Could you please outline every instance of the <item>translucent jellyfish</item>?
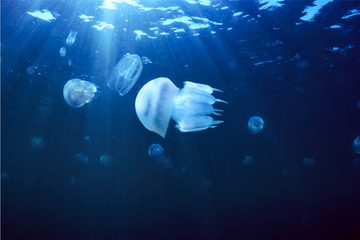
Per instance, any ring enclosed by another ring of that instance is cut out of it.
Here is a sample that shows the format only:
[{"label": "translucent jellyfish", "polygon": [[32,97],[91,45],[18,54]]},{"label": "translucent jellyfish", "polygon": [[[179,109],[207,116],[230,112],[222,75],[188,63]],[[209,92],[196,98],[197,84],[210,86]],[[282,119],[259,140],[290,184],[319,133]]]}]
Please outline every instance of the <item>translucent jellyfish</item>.
[{"label": "translucent jellyfish", "polygon": [[87,135],[85,135],[84,138],[84,140],[89,140],[91,138]]},{"label": "translucent jellyfish", "polygon": [[353,161],[353,165],[356,167],[360,167],[360,160],[357,158],[356,157]]},{"label": "translucent jellyfish", "polygon": [[144,56],[142,58],[142,62],[145,64],[152,63],[150,59],[148,57]]},{"label": "translucent jellyfish", "polygon": [[32,75],[33,74],[35,70],[33,66],[29,66],[31,67],[28,67],[26,71],[27,71],[27,74]]},{"label": "translucent jellyfish", "polygon": [[360,154],[360,136],[358,136],[354,141],[352,145],[353,148],[355,153],[358,154]]},{"label": "translucent jellyfish", "polygon": [[66,102],[69,106],[77,108],[82,106],[86,103],[88,103],[92,101],[94,97],[97,90],[96,86],[92,83],[79,79],[70,79],[65,85],[63,91],[63,95]]},{"label": "translucent jellyfish", "polygon": [[89,159],[88,158],[85,154],[81,153],[79,153],[78,155],[77,153],[75,160],[80,163],[83,164],[87,164],[89,163]]},{"label": "translucent jellyfish", "polygon": [[148,152],[149,156],[154,159],[158,159],[162,157],[163,157],[164,151],[163,147],[161,145],[157,144],[153,144],[149,147]]},{"label": "translucent jellyfish", "polygon": [[259,132],[263,129],[264,125],[264,122],[262,118],[257,116],[254,116],[250,118],[248,122],[248,127],[252,134],[255,134]]},{"label": "translucent jellyfish", "polygon": [[1,175],[1,179],[6,179],[8,177],[8,173],[6,172],[2,172]]},{"label": "translucent jellyfish", "polygon": [[303,164],[309,167],[313,167],[315,163],[314,159],[312,158],[304,158],[302,162],[303,162]]},{"label": "translucent jellyfish", "polygon": [[155,35],[158,35],[159,33],[158,29],[157,31],[156,29],[154,32]]},{"label": "translucent jellyfish", "polygon": [[112,166],[112,164],[114,160],[114,158],[105,154],[101,156],[100,161],[105,167],[109,167],[111,164]]},{"label": "translucent jellyfish", "polygon": [[68,59],[67,62],[70,67],[73,66],[73,63],[71,59]]},{"label": "translucent jellyfish", "polygon": [[108,81],[107,85],[114,91],[119,92],[120,95],[123,96],[131,89],[138,79],[143,69],[143,65],[141,59],[138,55],[134,54],[129,54],[121,58],[112,73]]},{"label": "translucent jellyfish", "polygon": [[136,98],[135,107],[137,115],[142,124],[149,130],[156,133],[165,138],[169,123],[171,118],[177,122],[176,128],[183,132],[195,132],[204,130],[209,128],[213,128],[224,121],[215,120],[208,115],[212,114],[217,115],[222,115],[218,112],[223,112],[222,110],[214,109],[212,105],[217,102],[227,103],[224,100],[217,99],[212,96],[213,91],[221,91],[204,84],[200,84],[191,82],[184,82],[184,88],[179,90],[168,78],[157,78],[144,85],[139,92]]},{"label": "translucent jellyfish", "polygon": [[207,188],[211,188],[213,186],[213,182],[209,179],[207,179],[202,182],[203,186]]},{"label": "translucent jellyfish", "polygon": [[79,179],[77,177],[73,176],[71,178],[71,183],[73,184],[77,183]]},{"label": "translucent jellyfish", "polygon": [[243,160],[243,164],[249,166],[254,166],[255,164],[255,159],[251,156],[246,156]]},{"label": "translucent jellyfish", "polygon": [[162,146],[158,144],[153,144],[149,147],[148,152],[149,156],[154,159],[158,160],[160,164],[165,166],[167,168],[171,168],[172,166],[171,160],[168,158],[164,156],[164,150]]},{"label": "translucent jellyfish", "polygon": [[298,60],[297,65],[298,68],[305,68],[311,65],[310,60]]},{"label": "translucent jellyfish", "polygon": [[67,48],[64,47],[60,48],[59,53],[61,57],[64,57],[66,54],[66,49]]},{"label": "translucent jellyfish", "polygon": [[75,41],[78,31],[71,30],[66,40],[66,44],[70,46],[71,44],[72,46]]},{"label": "translucent jellyfish", "polygon": [[39,137],[34,137],[31,141],[32,146],[35,148],[40,148],[44,146],[44,144],[43,140]]},{"label": "translucent jellyfish", "polygon": [[184,166],[179,169],[175,169],[173,173],[173,175],[181,177],[185,175],[186,175],[187,171],[187,168]]},{"label": "translucent jellyfish", "polygon": [[299,85],[297,85],[296,84],[295,89],[298,93],[302,94],[306,91]]}]

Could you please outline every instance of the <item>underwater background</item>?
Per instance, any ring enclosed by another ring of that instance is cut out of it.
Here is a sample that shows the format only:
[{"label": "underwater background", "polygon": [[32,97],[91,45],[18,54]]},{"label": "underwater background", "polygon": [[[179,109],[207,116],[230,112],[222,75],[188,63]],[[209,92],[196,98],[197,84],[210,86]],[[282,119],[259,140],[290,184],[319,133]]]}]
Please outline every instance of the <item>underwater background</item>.
[{"label": "underwater background", "polygon": [[[258,0],[234,1],[198,0],[152,1],[138,0],[72,1],[29,0],[25,1],[1,1],[1,239],[360,239],[360,154],[360,142],[353,143],[360,133],[360,1],[282,1]],[[135,111],[135,99],[140,89],[149,81],[159,77],[167,77],[180,89],[185,81],[205,84],[223,91],[212,93],[229,104],[217,103],[213,106],[225,111],[213,119],[225,121],[217,127],[198,132],[184,133],[175,128],[176,123],[171,119],[165,139],[147,130],[140,122]],[[143,56],[143,70],[137,82],[125,96],[121,96],[106,85],[118,61],[127,53]],[[63,99],[63,87],[67,81],[76,78],[88,81],[98,86],[93,100],[79,108],[71,108]],[[252,116],[260,116],[264,122],[263,130],[254,135],[249,131],[248,122]],[[159,160],[149,156],[148,149],[153,143],[163,146],[164,158]],[[76,32],[75,38],[67,42],[68,37]]]}]

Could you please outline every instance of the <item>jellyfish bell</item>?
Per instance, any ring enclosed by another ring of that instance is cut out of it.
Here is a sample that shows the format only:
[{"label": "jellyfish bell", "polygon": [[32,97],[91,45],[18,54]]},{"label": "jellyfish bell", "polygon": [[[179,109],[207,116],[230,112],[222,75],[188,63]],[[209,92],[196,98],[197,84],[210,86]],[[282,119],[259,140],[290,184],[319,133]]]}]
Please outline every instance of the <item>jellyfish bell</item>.
[{"label": "jellyfish bell", "polygon": [[264,125],[264,122],[262,118],[257,116],[254,116],[250,118],[248,122],[248,127],[252,134],[255,134],[259,132],[263,129]]},{"label": "jellyfish bell", "polygon": [[63,96],[67,104],[72,107],[78,108],[82,106],[86,103],[88,103],[92,101],[95,95],[95,92],[97,92],[97,87],[92,83],[79,79],[70,79],[65,85],[63,91]]},{"label": "jellyfish bell", "polygon": [[148,82],[142,87],[138,94],[136,98],[135,105],[135,109],[138,117],[141,123],[149,130],[158,134],[164,138],[167,131],[173,109],[173,104],[179,91],[179,89],[167,78],[158,78]]},{"label": "jellyfish bell", "polygon": [[214,91],[221,91],[204,84],[188,82],[184,82],[184,88],[180,89],[175,86],[170,79],[161,77],[153,80],[144,85],[137,95],[135,103],[135,107],[137,115],[142,124],[149,130],[154,132],[165,138],[169,123],[171,118],[177,122],[176,127],[182,132],[194,132],[216,127],[218,124],[224,122],[215,120],[208,115],[212,114],[217,115],[221,115],[222,110],[214,109],[212,105],[217,102],[227,103],[224,101],[216,98],[211,95]]}]

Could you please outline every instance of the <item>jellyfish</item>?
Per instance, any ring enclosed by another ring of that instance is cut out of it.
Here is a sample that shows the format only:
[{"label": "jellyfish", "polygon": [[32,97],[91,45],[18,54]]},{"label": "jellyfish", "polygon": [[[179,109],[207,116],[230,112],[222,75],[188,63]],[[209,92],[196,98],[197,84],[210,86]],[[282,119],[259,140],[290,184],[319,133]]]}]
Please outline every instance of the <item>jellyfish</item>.
[{"label": "jellyfish", "polygon": [[164,153],[164,150],[162,146],[158,144],[153,144],[149,147],[148,152],[149,156],[154,159],[158,159],[162,157]]},{"label": "jellyfish", "polygon": [[255,134],[259,132],[263,129],[264,125],[264,122],[262,118],[257,116],[254,116],[250,118],[248,122],[248,127],[252,134]]},{"label": "jellyfish", "polygon": [[76,184],[77,183],[79,179],[77,177],[73,176],[71,178],[71,182],[72,184]]},{"label": "jellyfish", "polygon": [[184,166],[180,167],[182,168],[176,169],[173,171],[173,175],[181,177],[185,175],[186,175],[187,171],[187,168]]},{"label": "jellyfish", "polygon": [[142,58],[142,62],[145,64],[152,63],[150,59],[148,57],[144,56]]},{"label": "jellyfish", "polygon": [[304,158],[302,162],[303,162],[303,164],[309,167],[313,167],[315,163],[314,159],[312,158]]},{"label": "jellyfish", "polygon": [[222,110],[216,109],[212,106],[214,103],[219,102],[228,103],[222,100],[217,99],[212,96],[213,91],[221,91],[204,84],[189,82],[184,82],[184,88],[180,89],[175,86],[169,78],[158,78],[149,82],[142,87],[137,96],[135,102],[135,107],[137,115],[141,123],[149,130],[156,133],[165,138],[169,123],[171,118],[177,122],[176,128],[182,132],[195,132],[205,130],[209,128],[214,128],[223,121],[213,119],[209,114],[222,115],[218,112],[223,112]]},{"label": "jellyfish", "polygon": [[44,146],[44,144],[43,140],[39,137],[34,137],[31,141],[31,143],[34,149],[35,148],[40,148]]},{"label": "jellyfish", "polygon": [[74,43],[77,35],[78,31],[71,30],[66,40],[66,44],[70,46],[71,45]]},{"label": "jellyfish", "polygon": [[246,156],[243,160],[244,165],[250,166],[254,166],[255,164],[255,159],[251,156]]},{"label": "jellyfish", "polygon": [[105,167],[106,167],[110,166],[113,162],[114,158],[105,154],[101,156],[100,161]]},{"label": "jellyfish", "polygon": [[59,53],[61,57],[64,57],[66,54],[66,49],[67,48],[64,47],[60,48]]},{"label": "jellyfish", "polygon": [[70,79],[65,85],[63,91],[63,95],[66,102],[69,106],[77,108],[82,106],[86,103],[87,103],[91,102],[95,95],[95,92],[97,92],[97,87],[92,83],[79,79]]},{"label": "jellyfish", "polygon": [[123,96],[128,93],[128,92],[134,85],[138,79],[143,69],[142,59],[136,54],[129,54],[121,58],[112,73],[109,79],[107,84],[109,88],[110,88],[114,91],[119,92],[120,95]]},{"label": "jellyfish", "polygon": [[207,179],[202,182],[203,186],[207,188],[211,188],[213,186],[213,182],[209,179]]},{"label": "jellyfish", "polygon": [[80,163],[85,165],[86,164],[90,163],[89,162],[88,158],[85,154],[81,153],[79,153],[78,155],[77,153],[75,160]]},{"label": "jellyfish", "polygon": [[360,160],[357,158],[356,157],[353,161],[353,165],[356,167],[359,167],[360,165]]},{"label": "jellyfish", "polygon": [[352,145],[353,148],[355,153],[358,154],[360,154],[360,136],[358,136],[354,141]]},{"label": "jellyfish", "polygon": [[166,168],[170,168],[172,167],[171,160],[168,158],[164,156],[164,150],[162,146],[158,144],[153,144],[149,147],[148,152],[149,156],[154,159],[158,160],[160,164],[165,166]]}]

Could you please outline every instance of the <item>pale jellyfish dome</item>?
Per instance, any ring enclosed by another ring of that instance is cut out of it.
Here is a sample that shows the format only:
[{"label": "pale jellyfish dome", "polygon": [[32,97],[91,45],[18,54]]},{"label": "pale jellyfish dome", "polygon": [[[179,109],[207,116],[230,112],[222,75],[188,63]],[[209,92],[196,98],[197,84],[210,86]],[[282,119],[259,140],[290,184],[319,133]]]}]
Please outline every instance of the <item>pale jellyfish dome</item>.
[{"label": "pale jellyfish dome", "polygon": [[136,112],[141,123],[149,130],[155,132],[164,138],[167,131],[168,127],[171,117],[173,109],[173,103],[177,96],[179,89],[172,83],[170,79],[161,77],[153,80],[144,85],[138,94],[135,102],[135,106]]},{"label": "pale jellyfish dome", "polygon": [[263,129],[264,125],[264,122],[262,118],[257,116],[254,116],[250,118],[248,122],[248,127],[251,132],[251,133],[255,134],[259,132]]}]

